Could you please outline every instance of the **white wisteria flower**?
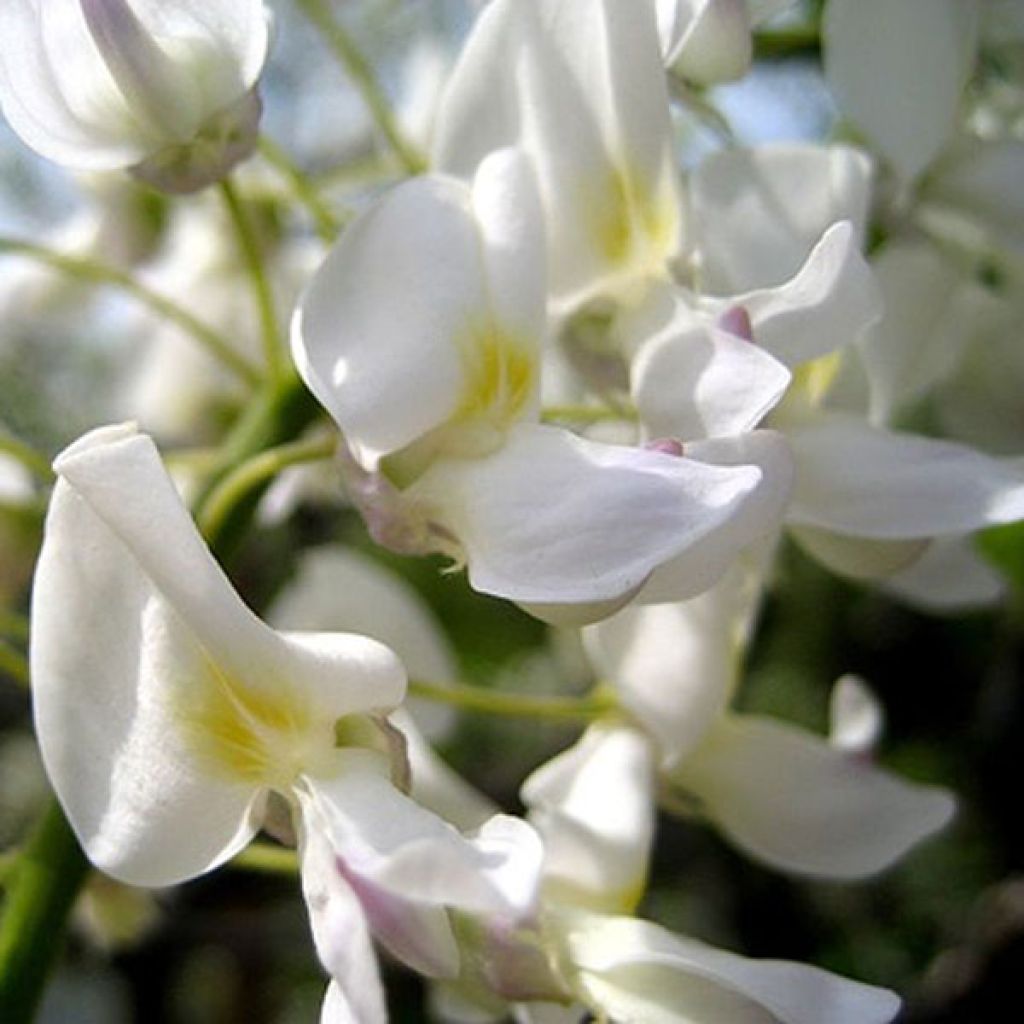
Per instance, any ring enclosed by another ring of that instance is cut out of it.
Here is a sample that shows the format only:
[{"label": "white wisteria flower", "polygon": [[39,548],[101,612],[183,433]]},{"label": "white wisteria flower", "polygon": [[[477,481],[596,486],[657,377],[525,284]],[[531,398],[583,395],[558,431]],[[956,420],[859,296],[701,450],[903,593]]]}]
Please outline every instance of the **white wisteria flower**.
[{"label": "white wisteria flower", "polygon": [[709,85],[741,78],[750,68],[753,52],[750,13],[747,0],[656,0],[655,4],[664,60],[667,67],[684,79],[699,85]]},{"label": "white wisteria flower", "polygon": [[334,981],[324,1020],[376,1024],[385,1020],[383,995],[369,939],[373,931],[391,951],[422,971],[443,976],[458,973],[458,953],[448,923],[448,904],[484,913],[528,906],[541,849],[525,823],[497,816],[469,840],[401,792],[406,766],[401,738],[385,717],[403,698],[406,676],[395,654],[374,639],[344,633],[278,633],[263,624],[240,600],[200,539],[149,439],[127,425],[97,429],[73,444],[55,462],[57,477],[35,580],[31,653],[36,728],[45,766],[72,827],[91,860],[109,875],[132,884],[164,887],[196,876],[233,857],[263,825],[294,830],[300,849],[303,885],[318,953]]},{"label": "white wisteria flower", "polygon": [[[896,1016],[901,1002],[894,993],[797,962],[747,958],[674,933],[654,923],[632,917],[600,915],[570,910],[555,914],[559,949],[579,1001],[607,1020],[653,1024],[717,1024],[722,1021],[755,1021],[767,1024],[885,1024]],[[519,1018],[526,1024],[569,1024],[579,1017],[563,1008],[526,1007]]]},{"label": "white wisteria flower", "polygon": [[[586,644],[600,673],[613,686],[634,724],[629,730],[635,745],[643,732],[650,747],[648,772],[632,772],[634,782],[614,804],[621,808],[629,792],[634,803],[646,801],[653,816],[657,775],[694,810],[714,823],[732,842],[756,858],[779,869],[822,877],[855,880],[889,867],[911,847],[947,824],[955,803],[945,790],[906,782],[850,750],[849,684],[845,685],[837,715],[837,743],[773,719],[729,711],[758,588],[738,566],[713,589],[689,602],[631,607],[585,631]],[[622,744],[622,727],[603,726],[529,779],[523,792],[528,803],[551,802],[551,780],[560,780],[557,792],[576,795],[570,804],[563,795],[558,802],[593,848],[610,812],[600,810],[609,790],[591,786],[584,772],[610,755],[601,748],[610,743]],[[630,832],[620,831],[615,849],[618,862],[632,864],[631,872],[617,871],[630,883],[617,889],[627,892],[643,878],[638,874],[649,839],[629,840]],[[609,851],[601,856],[606,863],[616,863]],[[563,865],[566,882],[575,877]]]},{"label": "white wisteria flower", "polygon": [[544,886],[539,904],[523,915],[460,915],[459,940],[464,950],[463,969],[457,980],[436,982],[432,1002],[438,1019],[465,1024],[507,1020],[511,1011],[518,1024],[577,1024],[589,1012],[601,1020],[672,1024],[708,1024],[747,1019],[773,1024],[885,1024],[895,1016],[901,1002],[894,993],[795,962],[748,959],[628,915],[644,891],[653,815],[648,782],[653,758],[651,743],[637,730],[612,726],[596,728],[560,765],[554,762],[524,788],[523,797],[544,840]]},{"label": "white wisteria flower", "polygon": [[573,307],[598,294],[634,292],[649,281],[667,276],[667,263],[678,251],[682,220],[678,178],[673,149],[669,101],[653,4],[619,0],[572,0],[558,4],[535,0],[494,0],[479,16],[444,93],[435,129],[432,166],[469,180],[489,152],[513,145],[526,150],[535,164],[548,227],[552,297],[561,309]]},{"label": "white wisteria flower", "polygon": [[846,112],[907,184],[914,181],[927,167],[952,136],[976,54],[979,18],[986,4],[981,0],[830,0],[826,7],[823,25],[824,60],[829,83],[840,108]]},{"label": "white wisteria flower", "polygon": [[516,601],[541,615],[562,615],[568,605],[579,619],[601,615],[629,598],[659,564],[689,553],[700,566],[698,590],[724,568],[730,552],[772,528],[790,485],[784,445],[771,433],[686,454],[598,443],[538,422],[541,365],[547,334],[544,226],[529,161],[518,151],[505,150],[484,159],[470,186],[446,176],[428,176],[396,187],[349,227],[301,300],[293,326],[293,355],[305,382],[338,423],[356,464],[349,469],[355,496],[377,538],[409,551],[441,551],[466,564],[474,588]]},{"label": "white wisteria flower", "polygon": [[[862,235],[868,167],[849,151],[815,152],[813,147],[768,147],[763,151],[720,153],[695,175],[694,192],[704,210],[694,242],[697,254],[712,253],[706,264],[723,296],[689,298],[677,289],[675,311],[659,332],[643,335],[630,368],[632,395],[649,436],[712,437],[734,430],[732,418],[717,422],[738,379],[756,381],[766,415],[763,425],[782,432],[792,448],[796,477],[785,521],[804,547],[835,571],[861,578],[884,577],[910,565],[932,542],[1024,518],[1024,475],[1015,461],[995,459],[964,445],[873,425],[855,406],[833,404],[832,394],[846,361],[858,362],[861,338],[882,312],[878,292],[854,243]],[[726,355],[747,365],[746,375],[716,373]],[[789,282],[772,288],[782,268],[802,261],[805,265]],[[792,370],[791,378],[767,372],[770,357]],[[753,223],[761,236],[757,248],[744,245]],[[740,338],[765,351],[743,353],[735,344]]]},{"label": "white wisteria flower", "polygon": [[773,1024],[883,1024],[895,1016],[900,1000],[893,993],[799,963],[748,959],[675,934],[654,923],[629,916],[644,892],[654,823],[653,786],[657,757],[655,745],[637,728],[611,723],[593,726],[576,746],[538,771],[526,782],[521,795],[545,843],[541,905],[524,918],[478,918],[459,932],[471,952],[463,959],[469,967],[455,983],[442,983],[435,1000],[442,1019],[463,1022],[505,1019],[510,1003],[520,1024],[576,1024],[585,1011],[607,1020],[668,1024],[709,1024],[746,1019]]},{"label": "white wisteria flower", "polygon": [[266,57],[269,39],[268,15],[262,0],[171,0],[13,0],[0,6],[0,106],[12,127],[36,152],[65,166],[88,170],[132,169],[139,177],[169,192],[190,192],[222,177],[231,166],[253,152],[261,105],[255,88]]}]

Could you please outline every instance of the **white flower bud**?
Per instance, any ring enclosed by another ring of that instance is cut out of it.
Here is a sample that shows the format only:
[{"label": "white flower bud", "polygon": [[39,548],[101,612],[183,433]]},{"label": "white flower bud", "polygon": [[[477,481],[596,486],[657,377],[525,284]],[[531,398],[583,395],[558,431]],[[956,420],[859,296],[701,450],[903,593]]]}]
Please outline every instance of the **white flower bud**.
[{"label": "white flower bud", "polygon": [[12,127],[36,152],[68,167],[90,170],[132,169],[140,178],[168,192],[189,192],[213,182],[254,149],[260,106],[255,87],[266,57],[269,19],[261,0],[214,0],[204,5],[143,0],[14,0],[0,8],[0,106]]}]

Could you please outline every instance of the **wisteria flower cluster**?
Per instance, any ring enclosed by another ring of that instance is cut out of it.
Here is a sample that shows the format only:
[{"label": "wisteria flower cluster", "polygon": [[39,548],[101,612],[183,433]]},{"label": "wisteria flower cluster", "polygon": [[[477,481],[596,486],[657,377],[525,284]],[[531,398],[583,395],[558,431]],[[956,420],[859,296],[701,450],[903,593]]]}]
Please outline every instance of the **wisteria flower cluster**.
[{"label": "wisteria flower cluster", "polygon": [[[765,602],[791,543],[832,572],[937,609],[998,602],[1004,584],[972,546],[978,531],[1024,520],[1018,354],[1001,360],[995,345],[1020,323],[1024,104],[989,95],[974,74],[984,47],[1024,36],[1014,5],[985,0],[827,0],[821,30],[825,73],[850,132],[828,144],[718,145],[714,87],[749,75],[759,31],[793,4],[716,0],[496,0],[467,6],[465,40],[410,93],[423,110],[391,109],[337,16],[320,0],[295,3],[340,54],[368,101],[385,154],[370,181],[313,179],[259,133],[274,24],[261,0],[7,0],[0,8],[0,106],[11,129],[40,156],[81,173],[92,203],[70,232],[47,243],[4,244],[24,260],[2,305],[43,317],[86,307],[88,288],[106,284],[126,303],[118,323],[140,351],[108,417],[45,464],[11,441],[11,501],[48,502],[31,592],[29,663],[35,734],[58,809],[27,855],[51,874],[42,885],[12,873],[0,948],[33,951],[26,920],[63,921],[85,873],[78,847],[101,874],[131,887],[172,887],[260,851],[296,868],[317,956],[328,978],[322,1024],[382,1024],[389,1018],[379,955],[425,978],[436,1020],[644,1024],[884,1024],[900,1011],[896,993],[801,962],[747,958],[662,926],[643,902],[657,847],[658,810],[713,827],[742,854],[775,871],[850,883],[883,871],[953,818],[952,792],[900,776],[875,759],[883,712],[864,682],[848,676],[835,685],[830,737],[745,709],[737,698]],[[434,611],[391,568],[432,558],[475,590],[547,625],[595,685],[590,693],[542,695],[466,685]],[[434,751],[457,724],[453,707],[586,723],[519,782],[520,815],[503,810]],[[222,567],[260,529],[289,529],[304,508],[339,507],[359,545],[314,546],[265,573],[285,586],[243,599]],[[31,984],[0,980],[0,1019],[28,1021],[46,970]],[[366,160],[362,143],[333,139],[342,172]],[[935,425],[911,414],[926,395],[938,411]],[[29,970],[3,952],[0,979]]]}]

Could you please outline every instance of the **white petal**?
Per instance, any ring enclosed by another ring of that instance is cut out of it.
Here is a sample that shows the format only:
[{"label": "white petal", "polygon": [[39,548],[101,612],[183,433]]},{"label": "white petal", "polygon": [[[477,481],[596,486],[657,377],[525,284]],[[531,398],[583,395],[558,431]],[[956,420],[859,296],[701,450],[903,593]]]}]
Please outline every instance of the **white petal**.
[{"label": "white petal", "polygon": [[152,441],[129,426],[99,428],[75,442],[53,464],[57,472],[122,543],[139,570],[181,618],[217,665],[251,685],[272,691],[285,680],[336,716],[395,707],[404,695],[404,673],[391,652],[368,638],[339,634],[293,634],[283,638],[267,627],[245,606],[205,546],[162,465]]},{"label": "white petal", "polygon": [[845,146],[774,144],[751,149],[723,149],[703,161],[692,174],[689,206],[695,244],[700,256],[702,286],[710,294],[728,295],[781,284],[797,273],[824,232],[837,221],[850,220],[854,226],[855,249],[862,246],[871,185],[871,164],[864,154]]},{"label": "white petal", "polygon": [[333,719],[350,712],[391,708],[405,692],[401,669],[393,655],[372,641],[343,635],[280,637],[261,623],[241,602],[199,538],[149,440],[126,426],[97,430],[72,445],[54,464],[59,473],[36,577],[32,655],[37,731],[53,783],[88,854],[109,873],[138,884],[166,884],[195,875],[234,853],[252,834],[261,789],[280,768],[278,757],[301,757],[312,735],[330,737]]},{"label": "white petal", "polygon": [[939,538],[930,543],[924,554],[909,567],[885,580],[882,585],[884,590],[920,609],[940,614],[953,614],[994,605],[1006,596],[1007,582],[976,550],[970,537]]},{"label": "white petal", "polygon": [[[267,55],[270,33],[270,20],[264,0],[174,0],[173,4],[164,0],[131,0],[131,5],[154,32],[172,36],[200,35],[208,39],[223,61],[231,65],[231,74],[237,81],[237,96],[246,91],[256,83]],[[225,105],[236,97],[226,95],[223,99]]]},{"label": "white petal", "polygon": [[670,604],[634,605],[585,630],[583,640],[601,678],[613,685],[622,703],[658,742],[667,769],[698,744],[728,704],[736,680],[737,656],[743,635],[747,608],[741,572],[734,570],[708,592],[689,601]]},{"label": "white petal", "polygon": [[258,827],[262,803],[257,781],[218,771],[182,724],[182,710],[193,689],[211,685],[205,652],[166,604],[160,601],[136,564],[79,496],[61,480],[55,489],[34,587],[32,667],[36,731],[50,780],[87,855],[107,874],[134,885],[163,886],[194,877],[230,858],[250,840]]},{"label": "white petal", "polygon": [[721,721],[704,746],[679,768],[674,779],[704,802],[704,811],[727,836],[750,854],[778,868],[818,876],[850,879],[863,877],[888,867],[914,845],[949,822],[955,802],[946,790],[911,783],[837,750],[824,740],[782,723],[753,716],[735,716]]},{"label": "white petal", "polygon": [[340,426],[348,442],[368,459],[401,448],[450,417],[458,403],[462,371],[454,340],[469,319],[486,309],[485,288],[479,257],[479,236],[469,210],[469,191],[448,178],[426,177],[401,184],[354,221],[345,231],[299,303],[292,329],[292,355],[306,384]]},{"label": "white petal", "polygon": [[306,780],[333,845],[353,871],[387,890],[425,903],[487,913],[517,913],[531,902],[538,878],[541,853],[538,838],[525,823],[499,816],[481,830],[478,840],[467,840],[447,824],[403,795],[371,765],[365,751],[345,750],[338,762],[343,769],[337,778]]},{"label": "white petal", "polygon": [[303,379],[336,421],[369,469],[382,456],[406,446],[453,416],[462,403],[474,401],[473,386],[495,382],[474,380],[473,354],[492,332],[503,333],[531,359],[540,339],[538,325],[544,322],[543,237],[529,183],[518,162],[505,153],[494,155],[479,171],[477,192],[452,179],[432,175],[399,185],[349,226],[301,301],[293,323],[292,352]]},{"label": "white petal", "polygon": [[952,134],[963,97],[964,88],[974,60],[979,4],[976,0],[900,0],[830,0],[823,25],[825,67],[829,83],[839,105],[906,180],[914,179],[930,163]]},{"label": "white petal", "polygon": [[662,32],[667,64],[676,74],[699,85],[708,85],[740,79],[749,69],[752,57],[751,23],[745,0],[671,0],[658,3],[659,8],[671,6],[677,9],[674,37],[667,39]]},{"label": "white petal", "polygon": [[434,152],[435,167],[468,177],[487,153],[501,146],[523,146],[536,165],[548,223],[552,290],[561,301],[577,300],[615,277],[657,269],[676,249],[680,215],[673,168],[667,92],[658,61],[658,46],[652,10],[615,0],[539,4],[534,0],[494,0],[479,17],[442,100]]},{"label": "white petal", "polygon": [[962,445],[913,435],[877,430],[853,418],[834,416],[788,434],[797,463],[796,487],[787,519],[794,524],[814,526],[840,533],[884,540],[920,538],[969,532],[990,525],[1024,519],[1024,477],[1017,465],[989,457]]},{"label": "white petal", "polygon": [[540,832],[545,846],[544,872],[546,892],[550,898],[573,905],[612,911],[631,912],[644,892],[655,821],[653,747],[643,734],[628,727],[592,726],[574,746],[537,769],[524,783],[520,795],[531,812],[530,819]]},{"label": "white petal", "polygon": [[761,468],[761,482],[716,529],[706,534],[699,543],[658,566],[646,582],[637,599],[644,604],[684,600],[700,594],[716,583],[735,560],[757,542],[767,542],[776,533],[789,502],[793,485],[793,458],[784,436],[774,431],[760,430],[731,438],[719,438],[688,443],[686,453],[694,460],[708,465],[731,466],[754,465]]},{"label": "white petal", "polygon": [[547,269],[544,246],[545,232],[544,218],[532,165],[522,150],[506,149],[489,155],[480,165],[473,179],[472,207],[481,237],[486,280],[496,322],[514,337],[536,342],[543,338],[546,329]]},{"label": "white petal", "polygon": [[[352,549],[333,546],[309,549],[301,555],[296,573],[267,610],[267,621],[279,629],[337,630],[373,637],[396,653],[412,678],[437,684],[454,682],[458,677],[454,652],[429,606],[403,578],[370,557]],[[449,731],[455,717],[452,710],[434,703],[413,701],[406,706],[413,710],[416,721],[427,737],[435,740]]]},{"label": "white petal", "polygon": [[355,894],[337,866],[335,851],[314,820],[305,816],[301,857],[302,886],[318,956],[332,978],[320,1021],[341,1024],[351,1021],[359,1024],[386,1024],[387,1016],[383,989],[366,917]]},{"label": "white petal", "polygon": [[203,4],[190,0],[169,4],[146,0],[46,0],[17,0],[0,10],[0,102],[16,131],[37,151],[68,166],[99,170],[134,166],[168,145],[190,141],[209,118],[230,109],[254,85],[265,59],[269,35],[267,14],[260,0]]},{"label": "white petal", "polygon": [[882,291],[885,315],[863,340],[862,354],[871,389],[872,422],[884,423],[896,412],[921,397],[954,371],[967,345],[998,321],[1001,307],[986,289],[973,281],[932,244],[897,240],[886,245],[872,262]]},{"label": "white petal", "polygon": [[672,144],[667,86],[658,63],[659,45],[653,7],[650,3],[636,4],[628,0],[566,0],[559,4],[540,4],[545,31],[555,42],[559,54],[590,104],[609,150],[625,157],[638,181],[653,186],[664,172]]},{"label": "white petal", "polygon": [[[109,128],[73,109],[51,62],[42,31],[42,11],[49,6],[41,0],[13,0],[0,6],[0,104],[9,123],[27,144],[43,155],[69,166],[98,170],[129,166],[143,157],[146,151],[144,143],[124,132],[120,118],[108,122]],[[82,36],[82,59],[91,65],[87,81],[90,87],[105,88],[116,106],[118,101],[113,85],[88,39]]]},{"label": "white petal", "polygon": [[682,305],[670,323],[642,346],[631,364],[631,393],[648,437],[672,437],[689,440],[742,433],[753,429],[780,399],[792,379],[785,367],[755,343],[695,321],[693,314]]},{"label": "white petal", "polygon": [[791,962],[748,959],[671,933],[655,924],[635,919],[579,915],[570,925],[566,942],[573,963],[583,973],[582,982],[612,1019],[650,1024],[688,1024],[692,1021],[742,1024],[885,1024],[896,1015],[901,1002],[893,993],[841,977],[810,966]]},{"label": "white petal", "polygon": [[754,342],[789,367],[817,358],[853,343],[882,313],[882,298],[869,266],[860,254],[858,240],[850,222],[842,221],[829,228],[818,242],[797,274],[778,288],[762,290],[732,297],[719,303],[720,307],[736,305],[746,309],[752,322]]},{"label": "white petal", "polygon": [[953,148],[937,164],[933,173],[922,187],[921,201],[925,211],[933,204],[952,208],[977,220],[986,232],[998,242],[1015,250],[1017,255],[1024,251],[1024,202],[1021,198],[1019,184],[1024,172],[1024,141],[1014,138],[982,141],[972,136],[962,144]]},{"label": "white petal", "polygon": [[883,580],[911,567],[925,554],[931,541],[924,539],[877,539],[838,533],[825,529],[791,526],[789,532],[791,537],[810,555],[834,573],[857,580]]},{"label": "white petal", "polygon": [[[314,925],[312,890],[323,907],[317,944],[322,961],[337,981],[349,970],[367,971],[375,962],[349,964],[345,917],[360,914],[359,928],[366,930],[403,964],[420,973],[435,978],[455,978],[459,975],[460,955],[445,907],[418,899],[415,894],[401,895],[380,886],[354,868],[347,856],[348,850],[331,846],[330,825],[316,799],[300,789],[296,792],[302,808],[305,841],[309,847],[322,850],[311,872],[307,869],[308,853],[303,860],[303,877]],[[344,911],[339,921],[332,920],[340,911]],[[331,965],[340,961],[340,971]],[[346,991],[357,986],[345,984]],[[310,875],[314,884],[306,882]]]},{"label": "white petal", "polygon": [[486,459],[445,461],[432,468],[410,490],[457,539],[466,552],[470,581],[476,589],[522,602],[585,603],[619,597],[638,587],[657,565],[698,545],[707,535],[727,523],[762,480],[761,470],[751,465],[724,468],[653,451],[594,443],[553,427],[521,425],[512,431],[502,449]]},{"label": "white petal", "polygon": [[[364,1022],[355,1016],[352,1006],[337,984],[332,980],[327,988],[321,1010],[320,1024],[364,1024]],[[377,1018],[382,1021],[387,1018]]]},{"label": "white petal", "polygon": [[861,678],[846,674],[837,681],[831,692],[829,708],[830,719],[829,740],[833,747],[848,755],[870,756],[876,748],[884,729],[884,711],[876,696]]}]

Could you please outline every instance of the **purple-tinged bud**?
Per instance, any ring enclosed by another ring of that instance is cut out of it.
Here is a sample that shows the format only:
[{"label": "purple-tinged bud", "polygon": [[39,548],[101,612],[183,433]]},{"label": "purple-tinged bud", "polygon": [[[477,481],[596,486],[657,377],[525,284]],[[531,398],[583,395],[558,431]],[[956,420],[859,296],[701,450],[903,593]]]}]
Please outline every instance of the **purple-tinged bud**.
[{"label": "purple-tinged bud", "polygon": [[726,332],[747,341],[753,341],[753,328],[748,311],[745,307],[737,305],[729,308],[719,315],[716,322],[716,326]]}]

